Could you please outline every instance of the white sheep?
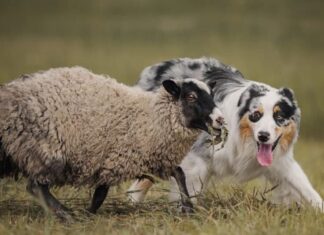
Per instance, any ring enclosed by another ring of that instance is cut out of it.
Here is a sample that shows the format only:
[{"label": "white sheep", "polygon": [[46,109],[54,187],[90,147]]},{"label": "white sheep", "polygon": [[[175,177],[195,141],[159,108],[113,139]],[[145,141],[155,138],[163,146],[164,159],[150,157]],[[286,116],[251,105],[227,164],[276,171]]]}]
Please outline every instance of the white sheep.
[{"label": "white sheep", "polygon": [[202,130],[208,131],[207,123],[217,129],[222,125],[222,118],[214,103],[208,87],[202,82],[192,79],[177,82],[170,80],[163,82],[163,87],[156,93],[148,92],[121,84],[110,78],[102,75],[97,75],[81,67],[72,68],[59,68],[24,76],[0,87],[0,134],[1,140],[0,163],[0,177],[11,176],[19,172],[28,178],[27,190],[40,199],[59,217],[64,219],[70,217],[67,209],[48,191],[51,186],[71,185],[76,186],[87,185],[96,188],[89,211],[95,213],[106,197],[109,187],[130,179],[135,179],[148,173],[166,179],[171,176],[175,177],[183,194],[183,209],[192,211],[192,205],[189,199],[183,172],[178,166]]}]

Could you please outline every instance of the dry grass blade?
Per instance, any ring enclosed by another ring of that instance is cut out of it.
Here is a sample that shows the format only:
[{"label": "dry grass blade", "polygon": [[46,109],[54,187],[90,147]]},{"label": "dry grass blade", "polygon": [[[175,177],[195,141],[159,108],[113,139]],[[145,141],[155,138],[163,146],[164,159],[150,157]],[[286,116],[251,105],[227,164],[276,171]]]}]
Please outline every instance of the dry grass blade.
[{"label": "dry grass blade", "polygon": [[214,130],[213,128],[209,127],[209,130],[210,136],[206,141],[206,143],[208,147],[212,147],[213,151],[213,152],[218,151],[223,148],[227,140],[228,134],[228,130],[224,124],[219,132],[219,130]]}]

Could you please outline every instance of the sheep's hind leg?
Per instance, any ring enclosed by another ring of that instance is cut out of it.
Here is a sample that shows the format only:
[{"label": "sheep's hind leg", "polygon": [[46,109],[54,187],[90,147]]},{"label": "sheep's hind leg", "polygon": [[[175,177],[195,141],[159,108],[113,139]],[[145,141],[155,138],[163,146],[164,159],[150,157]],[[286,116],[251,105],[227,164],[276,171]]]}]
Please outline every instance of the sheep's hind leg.
[{"label": "sheep's hind leg", "polygon": [[45,206],[51,210],[58,218],[64,221],[73,221],[73,219],[69,212],[68,208],[67,208],[63,205],[50,193],[48,185],[42,184],[40,184],[34,181],[30,180],[28,182],[27,189],[31,194],[43,202],[44,202]]},{"label": "sheep's hind leg", "polygon": [[185,174],[180,166],[178,166],[173,170],[172,175],[175,179],[178,185],[180,193],[181,199],[181,204],[182,208],[181,208],[183,213],[193,213],[193,205],[190,199],[188,191],[186,184]]},{"label": "sheep's hind leg", "polygon": [[92,201],[90,207],[86,210],[89,210],[87,211],[93,214],[96,214],[97,211],[100,207],[104,201],[108,193],[109,188],[110,187],[105,185],[101,185],[96,188],[92,198]]}]

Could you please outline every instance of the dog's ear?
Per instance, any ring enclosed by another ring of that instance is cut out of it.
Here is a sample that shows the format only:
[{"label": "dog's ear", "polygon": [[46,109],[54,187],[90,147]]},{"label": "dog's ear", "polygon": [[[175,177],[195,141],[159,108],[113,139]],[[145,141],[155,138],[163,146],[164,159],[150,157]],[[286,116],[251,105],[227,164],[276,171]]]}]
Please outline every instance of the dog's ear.
[{"label": "dog's ear", "polygon": [[237,106],[240,107],[239,116],[241,119],[245,113],[249,110],[249,107],[253,99],[264,95],[268,90],[265,86],[254,84],[250,86],[242,93],[238,102]]},{"label": "dog's ear", "polygon": [[253,84],[244,91],[241,95],[237,105],[239,107],[246,104],[248,101],[255,97],[261,96],[261,93],[262,91],[258,85]]},{"label": "dog's ear", "polygon": [[248,99],[249,99],[250,95],[249,88],[247,88],[241,95],[237,104],[238,107],[242,106],[241,105],[245,104]]},{"label": "dog's ear", "polygon": [[295,96],[293,90],[289,88],[283,87],[278,90],[278,93],[284,97],[286,97],[291,103],[291,104],[294,109],[294,113],[292,117],[293,120],[295,120],[298,126],[298,131],[299,129],[301,116],[301,112],[298,106],[297,99],[296,101]]},{"label": "dog's ear", "polygon": [[285,97],[287,97],[293,104],[295,100],[295,96],[293,90],[289,88],[284,87],[279,89],[279,94],[280,94]]},{"label": "dog's ear", "polygon": [[179,85],[174,81],[172,80],[166,80],[162,82],[162,84],[165,90],[174,97],[174,98],[179,99],[181,91],[181,89]]}]

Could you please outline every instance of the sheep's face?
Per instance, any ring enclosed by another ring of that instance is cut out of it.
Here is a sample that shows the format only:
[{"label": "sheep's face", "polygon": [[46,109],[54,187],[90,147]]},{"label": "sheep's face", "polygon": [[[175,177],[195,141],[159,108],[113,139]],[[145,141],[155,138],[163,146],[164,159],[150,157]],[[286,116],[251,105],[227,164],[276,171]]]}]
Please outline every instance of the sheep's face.
[{"label": "sheep's face", "polygon": [[221,128],[224,120],[220,111],[215,105],[210,90],[206,84],[202,82],[195,79],[188,79],[178,84],[172,80],[165,80],[163,83],[164,88],[176,99],[181,103],[184,120],[184,125],[189,128],[201,129],[209,133],[210,127],[217,129]]}]

